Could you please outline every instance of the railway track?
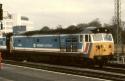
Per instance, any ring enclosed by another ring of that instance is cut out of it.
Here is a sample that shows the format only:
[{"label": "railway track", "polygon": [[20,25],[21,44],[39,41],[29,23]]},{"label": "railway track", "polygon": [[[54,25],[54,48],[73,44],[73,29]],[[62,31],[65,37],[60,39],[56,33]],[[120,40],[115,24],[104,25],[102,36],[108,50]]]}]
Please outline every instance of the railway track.
[{"label": "railway track", "polygon": [[78,75],[93,77],[105,79],[116,81],[125,81],[125,69],[123,68],[118,67],[116,68],[117,67],[105,66],[104,68],[94,67],[88,68],[75,66],[71,66],[55,65],[50,64],[38,63],[24,62],[20,62],[7,60],[3,62],[6,63],[17,65],[25,66],[35,68],[49,70],[60,72],[73,74]]}]

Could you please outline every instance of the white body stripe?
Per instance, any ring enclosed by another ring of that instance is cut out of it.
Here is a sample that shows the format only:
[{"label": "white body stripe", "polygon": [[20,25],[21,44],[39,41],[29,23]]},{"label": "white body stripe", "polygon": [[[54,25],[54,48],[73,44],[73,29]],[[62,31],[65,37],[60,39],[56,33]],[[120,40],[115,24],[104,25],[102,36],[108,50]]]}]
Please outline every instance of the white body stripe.
[{"label": "white body stripe", "polygon": [[0,46],[0,49],[6,49],[6,46]]},{"label": "white body stripe", "polygon": [[[48,48],[27,48],[15,47],[14,50],[25,51],[33,51],[46,52],[60,52],[60,49]],[[80,49],[78,49],[78,53],[81,52],[83,51]],[[74,53],[76,53],[75,51]],[[66,52],[66,49],[65,50]],[[67,51],[67,53],[68,53],[68,52]]]}]

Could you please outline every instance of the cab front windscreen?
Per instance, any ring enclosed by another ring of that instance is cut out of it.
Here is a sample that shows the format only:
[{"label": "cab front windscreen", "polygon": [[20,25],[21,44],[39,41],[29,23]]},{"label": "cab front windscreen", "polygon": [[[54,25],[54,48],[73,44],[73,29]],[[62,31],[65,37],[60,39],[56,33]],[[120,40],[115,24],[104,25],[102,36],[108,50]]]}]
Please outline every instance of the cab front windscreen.
[{"label": "cab front windscreen", "polygon": [[105,41],[112,41],[112,35],[110,34],[103,34],[104,40]]},{"label": "cab front windscreen", "polygon": [[93,34],[92,37],[93,41],[112,41],[112,35],[110,34]]}]

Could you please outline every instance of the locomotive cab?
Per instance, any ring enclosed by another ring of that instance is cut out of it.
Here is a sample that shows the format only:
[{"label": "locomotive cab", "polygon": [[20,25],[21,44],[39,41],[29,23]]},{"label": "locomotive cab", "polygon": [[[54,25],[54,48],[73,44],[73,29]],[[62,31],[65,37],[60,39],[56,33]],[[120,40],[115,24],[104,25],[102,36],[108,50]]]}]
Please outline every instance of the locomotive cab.
[{"label": "locomotive cab", "polygon": [[99,61],[102,63],[104,63],[108,61],[108,59],[112,57],[114,53],[114,44],[112,35],[108,33],[100,33],[96,34],[93,34],[91,35],[92,39],[92,51],[91,49],[89,58],[93,58],[95,61],[95,62],[99,63]]},{"label": "locomotive cab", "polygon": [[[93,33],[95,34],[85,35],[84,45],[85,44],[84,50],[84,54],[87,54],[88,53],[88,58],[94,60],[95,63],[100,63],[98,62],[105,63],[106,63],[108,59],[112,57],[114,53],[113,54],[114,50],[114,44],[112,34],[106,33]],[[86,51],[87,53],[85,53]]]}]

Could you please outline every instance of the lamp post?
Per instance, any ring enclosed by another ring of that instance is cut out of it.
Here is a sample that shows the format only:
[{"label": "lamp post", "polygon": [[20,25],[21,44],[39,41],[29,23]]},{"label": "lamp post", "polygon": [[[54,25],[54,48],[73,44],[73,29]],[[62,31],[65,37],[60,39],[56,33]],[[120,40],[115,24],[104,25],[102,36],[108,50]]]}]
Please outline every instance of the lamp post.
[{"label": "lamp post", "polygon": [[3,17],[3,13],[2,4],[0,4],[0,26],[2,31],[3,27],[3,22],[2,24]]}]

